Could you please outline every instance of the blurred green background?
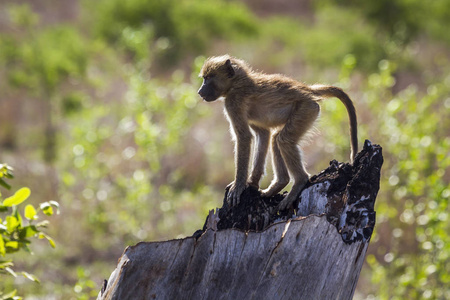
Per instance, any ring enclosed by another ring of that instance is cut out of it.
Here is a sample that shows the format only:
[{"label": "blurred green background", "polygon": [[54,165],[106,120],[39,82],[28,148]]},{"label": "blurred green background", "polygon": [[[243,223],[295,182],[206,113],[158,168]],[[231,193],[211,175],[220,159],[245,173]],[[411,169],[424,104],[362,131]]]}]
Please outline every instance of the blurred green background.
[{"label": "blurred green background", "polygon": [[[40,284],[0,273],[0,290],[15,290],[26,299],[90,299],[96,297],[104,278],[108,278],[125,247],[139,242],[181,238],[202,227],[208,210],[220,206],[225,186],[234,179],[233,147],[220,103],[206,104],[195,94],[201,82],[196,74],[207,56],[227,53],[246,60],[255,68],[270,73],[283,73],[307,83],[329,83],[345,88],[358,110],[360,148],[365,138],[382,145],[385,160],[380,191],[376,203],[377,223],[354,299],[450,299],[450,98],[450,6],[448,0],[423,1],[419,0],[344,1],[246,0],[241,1],[209,0],[63,0],[19,1],[5,0],[0,3],[0,161],[15,168],[11,191],[1,190],[5,198],[24,185],[31,189],[30,204],[56,199],[60,205],[60,214],[48,218],[50,224],[46,232],[55,240],[56,248],[52,249],[45,240],[37,240],[30,246],[33,256],[26,252],[13,254],[15,268],[32,272],[41,280]],[[327,167],[330,160],[348,161],[349,152],[348,121],[344,106],[337,100],[323,101],[321,118],[317,125],[319,132],[304,149],[309,172],[314,175]],[[270,182],[272,172],[269,167],[262,187]]]}]

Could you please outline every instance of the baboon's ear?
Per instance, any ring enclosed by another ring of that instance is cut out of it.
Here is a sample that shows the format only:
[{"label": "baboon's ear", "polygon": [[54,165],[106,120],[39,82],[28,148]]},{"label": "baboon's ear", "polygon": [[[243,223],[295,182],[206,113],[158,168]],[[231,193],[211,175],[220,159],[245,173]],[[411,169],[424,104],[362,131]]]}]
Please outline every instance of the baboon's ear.
[{"label": "baboon's ear", "polygon": [[234,76],[235,75],[235,71],[231,63],[230,59],[227,59],[226,64],[225,62],[226,69],[227,67],[228,77],[230,78]]}]

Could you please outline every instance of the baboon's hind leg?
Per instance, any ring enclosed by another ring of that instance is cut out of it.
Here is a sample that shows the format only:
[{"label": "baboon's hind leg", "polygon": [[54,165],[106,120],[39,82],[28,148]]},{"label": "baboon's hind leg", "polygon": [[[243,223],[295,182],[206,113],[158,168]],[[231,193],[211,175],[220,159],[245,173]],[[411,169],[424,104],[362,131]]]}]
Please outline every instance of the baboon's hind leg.
[{"label": "baboon's hind leg", "polygon": [[288,170],[286,166],[285,162],[281,154],[277,141],[280,132],[278,132],[272,136],[272,163],[274,171],[274,178],[268,188],[262,191],[262,196],[266,197],[270,197],[278,193],[288,184],[290,180]]},{"label": "baboon's hind leg", "polygon": [[276,141],[279,147],[282,156],[290,173],[293,178],[294,182],[292,189],[279,205],[279,209],[285,209],[291,205],[298,196],[302,189],[309,179],[309,175],[306,170],[302,158],[302,152],[298,144],[301,139],[307,132],[311,128],[319,113],[320,109],[319,105],[315,102],[311,102],[307,103],[304,103],[310,107],[301,106],[296,108],[296,112],[293,114],[279,134]]},{"label": "baboon's hind leg", "polygon": [[252,172],[248,181],[248,184],[258,189],[259,189],[259,182],[261,178],[265,171],[266,158],[268,150],[270,139],[270,130],[251,125],[251,127],[255,133],[256,137],[254,153],[254,157],[253,161]]}]

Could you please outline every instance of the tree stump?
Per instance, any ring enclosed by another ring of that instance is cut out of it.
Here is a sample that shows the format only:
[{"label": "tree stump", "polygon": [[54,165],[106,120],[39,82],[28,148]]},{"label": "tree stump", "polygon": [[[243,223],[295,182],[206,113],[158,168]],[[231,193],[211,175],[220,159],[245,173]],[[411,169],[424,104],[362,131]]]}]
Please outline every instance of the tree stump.
[{"label": "tree stump", "polygon": [[204,228],[187,238],[160,242],[142,242],[127,248],[119,261],[118,265],[104,285],[97,299],[275,299],[352,299],[375,223],[374,203],[379,189],[380,172],[383,161],[381,147],[366,140],[363,149],[356,157],[353,165],[332,161],[327,169],[312,177],[303,190],[293,208],[277,212],[277,205],[283,199],[283,195],[277,195],[271,198],[262,198],[257,190],[249,188],[245,190],[238,205],[231,208],[224,199],[223,207],[208,215]]}]

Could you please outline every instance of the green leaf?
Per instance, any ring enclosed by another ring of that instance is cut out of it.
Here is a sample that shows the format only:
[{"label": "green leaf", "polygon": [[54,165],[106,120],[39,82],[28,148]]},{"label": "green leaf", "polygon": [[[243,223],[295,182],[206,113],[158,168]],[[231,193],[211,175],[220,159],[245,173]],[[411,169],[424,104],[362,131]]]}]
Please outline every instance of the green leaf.
[{"label": "green leaf", "polygon": [[19,228],[22,227],[23,223],[22,217],[18,210],[17,206],[13,206],[13,210],[12,215],[14,215],[14,216],[17,220],[19,224],[18,226]]},{"label": "green leaf", "polygon": [[34,236],[36,234],[40,231],[38,230],[37,230],[36,226],[32,225],[30,225],[25,227],[20,231],[19,236],[22,240],[23,239]]},{"label": "green leaf", "polygon": [[5,243],[5,247],[16,249],[20,248],[19,247],[19,242],[15,241],[9,241]]},{"label": "green leaf", "polygon": [[53,215],[53,209],[50,203],[49,202],[45,202],[40,204],[40,207],[44,213],[45,214],[49,216]]},{"label": "green leaf", "polygon": [[50,244],[53,249],[54,247],[55,249],[56,245],[53,239],[44,233],[42,232],[40,232],[38,236],[40,240],[41,239],[46,238]]},{"label": "green leaf", "polygon": [[29,220],[33,220],[38,218],[36,216],[37,214],[37,213],[33,205],[29,204],[25,207],[24,213],[25,217]]},{"label": "green leaf", "polygon": [[30,189],[26,187],[19,189],[13,196],[9,197],[4,200],[3,205],[6,206],[10,207],[11,206],[20,204],[28,198],[30,194]]},{"label": "green leaf", "polygon": [[56,245],[53,239],[49,237],[47,237],[48,240],[52,248],[56,248]]},{"label": "green leaf", "polygon": [[20,224],[16,217],[12,216],[7,216],[6,219],[6,223],[7,231],[11,233],[15,231],[16,229]]},{"label": "green leaf", "polygon": [[4,236],[0,235],[0,254],[1,256],[5,256],[6,252],[5,246],[4,243],[3,237]]},{"label": "green leaf", "polygon": [[34,275],[27,272],[24,272],[23,270],[22,274],[24,277],[28,279],[37,283],[40,283],[39,279]]},{"label": "green leaf", "polygon": [[0,185],[9,190],[11,187],[8,183],[6,183],[1,177],[0,180]]}]

